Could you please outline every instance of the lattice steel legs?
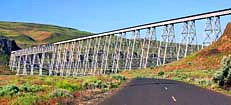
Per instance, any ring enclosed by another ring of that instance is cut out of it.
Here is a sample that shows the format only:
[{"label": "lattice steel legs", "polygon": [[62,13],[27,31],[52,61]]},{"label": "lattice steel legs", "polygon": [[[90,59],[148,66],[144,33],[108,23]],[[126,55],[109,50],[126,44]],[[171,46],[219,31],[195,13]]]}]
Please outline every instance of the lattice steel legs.
[{"label": "lattice steel legs", "polygon": [[162,35],[161,36],[163,41],[160,41],[159,48],[158,47],[158,52],[157,65],[165,64],[169,62],[174,61],[176,58],[177,51],[176,50],[177,46],[176,42],[175,35],[174,25],[172,24],[164,26],[162,33]]},{"label": "lattice steel legs", "polygon": [[[112,37],[112,35],[109,35],[111,36],[107,36],[109,37],[107,45],[106,55],[105,62],[104,70],[104,74],[106,74],[106,72],[108,69],[109,56],[111,43]],[[105,44],[105,46],[106,46],[106,45]]]},{"label": "lattice steel legs", "polygon": [[202,48],[203,48],[209,45],[213,42],[216,41],[221,33],[221,30],[220,17],[210,17],[209,19],[208,17],[205,25],[204,33],[205,31],[205,39],[204,37]]},{"label": "lattice steel legs", "polygon": [[137,37],[139,34],[139,30],[135,31],[133,31],[133,40],[132,45],[131,56],[129,64],[129,70],[133,69],[132,68],[132,65],[134,57],[134,53],[135,45]]},{"label": "lattice steel legs", "polygon": [[36,57],[36,54],[32,54],[32,59],[31,70],[30,75],[33,75],[34,73],[34,69]]},{"label": "lattice steel legs", "polygon": [[178,45],[177,60],[179,60],[181,58],[185,57],[190,54],[193,53],[193,52],[198,50],[198,46],[196,32],[195,21],[188,21],[190,22],[185,22],[183,25],[182,31],[181,34],[181,39],[179,44]]}]

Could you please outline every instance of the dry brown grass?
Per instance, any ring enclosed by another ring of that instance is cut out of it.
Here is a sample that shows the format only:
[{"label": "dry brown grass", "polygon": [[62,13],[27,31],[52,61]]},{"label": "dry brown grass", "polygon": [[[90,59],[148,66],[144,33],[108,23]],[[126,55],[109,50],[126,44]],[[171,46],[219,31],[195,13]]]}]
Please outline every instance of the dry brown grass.
[{"label": "dry brown grass", "polygon": [[35,40],[40,42],[47,39],[47,38],[51,37],[51,34],[53,33],[45,31],[32,30],[30,31],[26,31],[24,34],[28,36],[29,36]]}]

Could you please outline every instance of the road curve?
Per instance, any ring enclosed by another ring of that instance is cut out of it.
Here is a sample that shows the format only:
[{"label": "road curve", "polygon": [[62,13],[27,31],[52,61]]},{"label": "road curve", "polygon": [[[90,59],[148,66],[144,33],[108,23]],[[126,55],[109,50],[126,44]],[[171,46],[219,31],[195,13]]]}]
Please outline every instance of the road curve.
[{"label": "road curve", "polygon": [[141,78],[143,79],[135,79],[130,82],[126,87],[114,95],[110,98],[102,102],[100,105],[231,105],[231,97],[204,89],[193,85],[187,84],[180,82],[171,80],[153,79]]}]

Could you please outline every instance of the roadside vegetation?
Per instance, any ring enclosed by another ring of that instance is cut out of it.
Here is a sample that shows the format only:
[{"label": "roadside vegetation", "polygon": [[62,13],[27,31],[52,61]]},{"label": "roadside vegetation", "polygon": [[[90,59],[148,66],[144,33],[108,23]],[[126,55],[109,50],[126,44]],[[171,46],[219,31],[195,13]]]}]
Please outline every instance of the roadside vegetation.
[{"label": "roadside vegetation", "polygon": [[54,105],[58,104],[71,103],[77,103],[81,102],[81,99],[87,96],[95,94],[100,94],[119,87],[126,79],[125,77],[120,75],[98,76],[75,77],[63,77],[51,76],[53,77],[45,76],[13,76],[15,75],[8,76],[4,75],[6,76],[0,76],[0,100],[1,104],[23,105],[40,104],[40,105],[49,104]]},{"label": "roadside vegetation", "polygon": [[209,70],[211,69],[203,70],[196,70],[198,71],[192,70],[178,70],[168,71],[162,70],[154,71],[151,69],[145,69],[144,71],[142,70],[137,70],[129,72],[125,72],[121,73],[123,75],[130,78],[146,78],[163,79],[167,79],[179,81],[192,84],[215,91],[228,95],[231,95],[231,90],[225,90],[225,89],[221,87],[214,81],[213,82],[213,77],[217,70]]},{"label": "roadside vegetation", "polygon": [[227,90],[230,90],[231,92],[231,56],[227,56],[229,57],[224,57],[221,64],[221,68],[220,71],[218,71],[214,74],[213,79],[213,81],[219,85],[221,87]]},{"label": "roadside vegetation", "polygon": [[220,68],[216,69],[205,69],[199,70],[184,68],[186,69],[175,69],[169,70],[164,69],[169,65],[165,65],[163,66],[150,68],[137,70],[131,71],[127,71],[120,73],[123,75],[129,78],[148,78],[163,79],[167,79],[179,81],[192,84],[215,91],[231,96],[231,56],[226,57],[225,55],[221,61]]}]

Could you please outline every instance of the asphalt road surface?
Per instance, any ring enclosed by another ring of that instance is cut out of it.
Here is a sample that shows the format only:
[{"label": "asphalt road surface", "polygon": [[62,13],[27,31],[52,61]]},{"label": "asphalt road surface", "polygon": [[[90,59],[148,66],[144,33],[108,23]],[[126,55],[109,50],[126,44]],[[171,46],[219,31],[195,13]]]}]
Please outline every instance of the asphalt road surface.
[{"label": "asphalt road surface", "polygon": [[126,87],[114,95],[110,98],[101,103],[101,105],[231,105],[231,97],[204,89],[193,85],[187,84],[184,83],[171,80],[167,80],[151,79],[144,78],[142,79],[135,79],[130,82]]}]

